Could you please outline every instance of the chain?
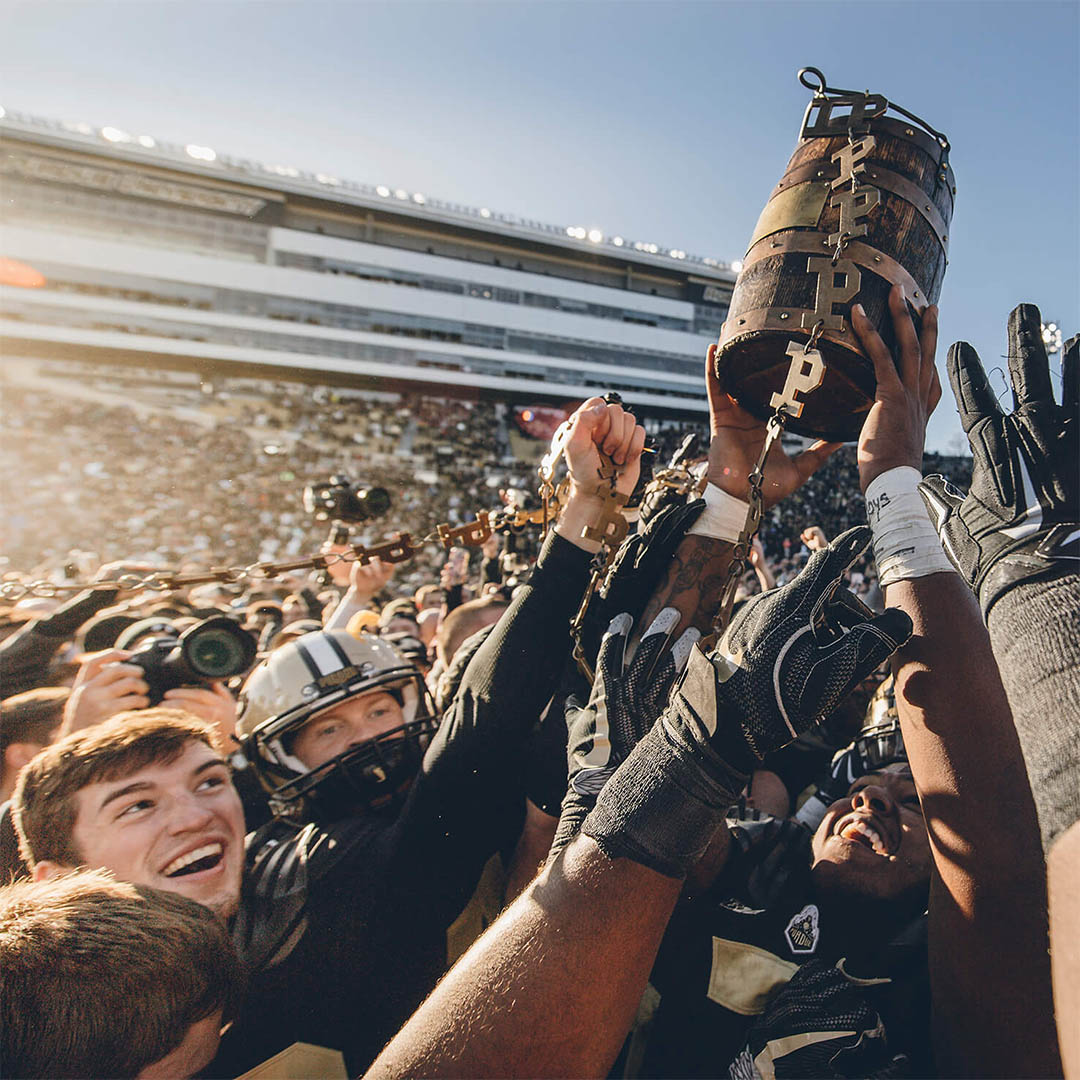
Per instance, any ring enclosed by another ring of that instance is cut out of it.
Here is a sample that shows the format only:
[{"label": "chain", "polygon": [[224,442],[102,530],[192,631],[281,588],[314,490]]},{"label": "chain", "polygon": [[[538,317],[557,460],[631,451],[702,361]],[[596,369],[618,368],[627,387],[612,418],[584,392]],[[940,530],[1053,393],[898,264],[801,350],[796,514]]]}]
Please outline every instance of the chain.
[{"label": "chain", "polygon": [[592,558],[590,580],[578,609],[570,624],[570,632],[573,643],[572,655],[580,670],[591,685],[595,674],[585,654],[582,636],[585,620],[592,600],[628,530],[628,525],[620,510],[628,498],[616,490],[618,472],[612,459],[598,449],[601,465],[598,474],[600,481],[595,492],[603,501],[598,521],[583,530],[582,537],[599,542],[601,547]]},{"label": "chain", "polygon": [[811,331],[811,333],[803,349],[804,355],[810,353],[814,348],[824,328],[825,319],[818,319]]},{"label": "chain", "polygon": [[779,405],[769,420],[765,437],[759,456],[748,478],[749,487],[748,500],[749,505],[745,522],[733,549],[733,558],[726,576],[721,596],[721,604],[713,625],[713,633],[719,637],[729,622],[739,581],[745,571],[753,540],[759,528],[764,506],[763,486],[765,464],[770,451],[783,432],[786,421],[786,405]]}]

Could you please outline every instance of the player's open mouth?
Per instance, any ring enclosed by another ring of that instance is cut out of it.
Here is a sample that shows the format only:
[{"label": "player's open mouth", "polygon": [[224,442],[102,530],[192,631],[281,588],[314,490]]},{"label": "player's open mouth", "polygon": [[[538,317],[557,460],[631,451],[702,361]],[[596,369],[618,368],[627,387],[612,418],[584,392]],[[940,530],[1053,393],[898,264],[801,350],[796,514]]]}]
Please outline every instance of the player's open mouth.
[{"label": "player's open mouth", "polygon": [[864,818],[849,818],[841,822],[840,827],[836,830],[836,834],[847,841],[859,844],[879,855],[888,856],[890,852],[885,840],[880,832]]},{"label": "player's open mouth", "polygon": [[224,845],[220,842],[214,842],[202,846],[177,857],[165,867],[162,872],[165,877],[176,878],[187,876],[216,868],[223,861],[224,851]]}]

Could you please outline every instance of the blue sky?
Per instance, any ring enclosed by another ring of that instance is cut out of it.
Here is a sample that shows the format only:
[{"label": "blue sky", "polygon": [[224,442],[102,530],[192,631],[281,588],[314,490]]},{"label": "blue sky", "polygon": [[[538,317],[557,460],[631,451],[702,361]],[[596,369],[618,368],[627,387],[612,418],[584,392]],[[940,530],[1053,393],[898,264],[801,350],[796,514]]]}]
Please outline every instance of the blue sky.
[{"label": "blue sky", "polygon": [[[941,300],[941,370],[949,342],[970,339],[990,368],[1003,361],[1006,315],[1017,302],[1034,301],[1069,333],[1080,328],[1080,183],[1077,52],[1080,42],[1080,4],[1069,2],[743,2],[542,2],[334,3],[95,1],[91,3],[0,0],[0,103],[7,108],[212,146],[221,152],[330,173],[563,224],[580,224],[727,260],[739,259],[765,198],[783,173],[808,95],[794,76],[806,64],[823,68],[831,84],[881,92],[949,135],[958,188],[949,267]],[[947,450],[960,433],[948,391],[931,425],[931,447]]]}]

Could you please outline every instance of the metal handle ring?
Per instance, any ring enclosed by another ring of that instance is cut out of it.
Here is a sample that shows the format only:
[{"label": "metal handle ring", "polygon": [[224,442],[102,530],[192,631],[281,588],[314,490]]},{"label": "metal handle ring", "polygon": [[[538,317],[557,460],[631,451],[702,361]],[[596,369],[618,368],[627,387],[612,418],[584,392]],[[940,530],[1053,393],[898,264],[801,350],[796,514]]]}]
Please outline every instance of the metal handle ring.
[{"label": "metal handle ring", "polygon": [[[827,82],[826,78],[821,70],[815,67],[807,67],[799,70],[798,75],[798,80],[804,87],[813,91],[816,96],[823,96],[827,88]],[[819,81],[817,86],[806,78],[810,74],[816,76]]]}]

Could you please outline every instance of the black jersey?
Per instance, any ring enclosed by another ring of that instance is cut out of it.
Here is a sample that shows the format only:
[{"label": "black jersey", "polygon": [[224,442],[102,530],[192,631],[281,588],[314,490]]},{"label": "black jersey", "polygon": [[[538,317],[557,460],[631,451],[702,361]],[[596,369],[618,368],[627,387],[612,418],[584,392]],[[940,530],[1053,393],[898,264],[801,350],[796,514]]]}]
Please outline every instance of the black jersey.
[{"label": "black jersey", "polygon": [[387,817],[369,814],[331,823],[294,824],[275,820],[250,836],[244,896],[233,937],[252,974],[240,1017],[227,1033],[209,1075],[233,1077],[299,1040],[343,1051],[350,1074],[362,1072],[433,987],[446,966],[446,930],[467,902],[490,855],[517,839],[524,807],[523,744],[551,693],[569,649],[569,624],[588,579],[589,554],[552,534],[528,586],[521,590],[469,665],[460,689],[430,744],[400,813]]},{"label": "black jersey", "polygon": [[932,1075],[930,1053],[925,918],[920,918],[887,941],[870,941],[857,955],[837,949],[835,929],[817,902],[811,877],[810,833],[800,824],[736,808],[728,816],[733,848],[726,868],[707,893],[682,898],[669,924],[650,979],[661,998],[649,1032],[643,1076],[734,1077]]}]

